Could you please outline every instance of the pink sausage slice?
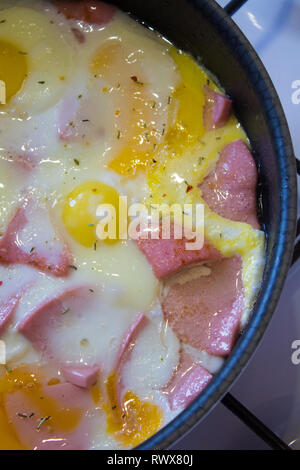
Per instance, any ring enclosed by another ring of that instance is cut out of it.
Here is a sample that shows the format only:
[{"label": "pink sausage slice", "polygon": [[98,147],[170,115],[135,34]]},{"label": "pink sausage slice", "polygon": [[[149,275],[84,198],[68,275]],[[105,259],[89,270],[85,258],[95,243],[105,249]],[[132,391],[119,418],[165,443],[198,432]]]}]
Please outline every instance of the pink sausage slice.
[{"label": "pink sausage slice", "polygon": [[11,297],[5,302],[1,302],[0,307],[0,336],[2,335],[9,324],[13,317],[21,296],[22,295],[15,294],[15,295]]},{"label": "pink sausage slice", "polygon": [[21,273],[17,274],[14,270],[4,269],[3,275],[5,280],[0,282],[0,336],[4,333],[6,329],[12,321],[20,300],[28,288],[30,288],[34,283],[38,275],[36,271],[26,267],[22,267]]},{"label": "pink sausage slice", "polygon": [[135,345],[135,342],[139,334],[148,323],[148,319],[145,315],[141,313],[136,316],[136,317],[130,325],[125,333],[117,355],[115,366],[115,370],[117,375],[117,383],[116,390],[119,406],[122,406],[123,383],[122,378],[123,368],[125,364],[129,359],[132,351]]},{"label": "pink sausage slice", "polygon": [[53,2],[57,7],[58,12],[63,14],[68,19],[73,19],[100,26],[107,24],[113,17],[117,9],[115,6],[105,3],[101,1],[85,0],[76,1],[60,0],[53,0]]},{"label": "pink sausage slice", "polygon": [[[57,129],[59,139],[65,142],[84,142],[93,140],[103,140],[105,132],[103,127],[99,124],[97,114],[97,106],[95,109],[95,99],[92,94],[88,94],[86,97],[79,100],[75,92],[71,90],[71,93],[65,96],[63,100],[61,101],[58,112]],[[88,120],[86,120],[86,115],[90,116]]]},{"label": "pink sausage slice", "polygon": [[58,351],[52,342],[55,338],[55,334],[58,329],[63,326],[65,321],[67,321],[67,315],[72,315],[72,318],[85,315],[89,308],[89,300],[93,294],[90,293],[90,289],[86,286],[79,286],[81,287],[67,289],[55,297],[51,297],[34,308],[18,325],[18,329],[34,346],[38,350],[45,354],[48,359],[53,359],[57,362],[63,363],[63,358],[61,357],[62,351]]},{"label": "pink sausage slice", "polygon": [[206,242],[201,250],[186,250],[185,246],[188,241],[186,238],[178,239],[170,238],[172,239],[145,239],[139,238],[137,242],[139,248],[146,257],[151,265],[155,275],[158,279],[162,279],[175,273],[184,267],[188,265],[207,261],[211,261],[221,259],[221,254],[213,247]]},{"label": "pink sausage slice", "polygon": [[198,395],[207,385],[212,380],[212,375],[203,367],[199,364],[195,364],[190,356],[186,353],[182,351],[180,358],[180,362],[169,382],[163,390],[167,395],[171,410],[176,410],[185,407],[198,396]]},{"label": "pink sausage slice", "polygon": [[55,422],[55,418],[45,415],[36,402],[32,402],[28,393],[25,394],[22,390],[7,394],[4,400],[5,407],[7,415],[14,428],[19,439],[28,449],[41,450],[87,450],[89,447],[89,436],[90,428],[87,413],[93,406],[90,392],[67,383],[49,386],[45,386],[42,391],[42,397],[53,399],[61,412],[67,415],[70,410],[78,412],[79,421],[75,429],[70,431],[61,431]]},{"label": "pink sausage slice", "polygon": [[99,367],[95,366],[90,366],[78,364],[74,365],[69,365],[62,368],[62,372],[66,381],[72,384],[82,388],[90,389],[96,383],[98,376],[99,371]]},{"label": "pink sausage slice", "polygon": [[232,101],[228,98],[221,94],[216,92],[209,87],[205,85],[204,87],[205,100],[205,104],[203,108],[203,120],[204,126],[208,131],[217,128],[223,127],[226,123],[229,117],[231,111],[232,105]]},{"label": "pink sausage slice", "polygon": [[[77,140],[79,135],[77,132],[77,128],[75,129],[74,125],[74,121],[80,108],[81,104],[74,94],[71,94],[63,99],[59,109],[58,122],[58,135],[60,140],[67,141]],[[81,121],[80,126],[83,127],[82,120]],[[83,130],[81,130],[81,135],[83,134]],[[72,123],[72,125],[69,124]]]},{"label": "pink sausage slice", "polygon": [[[0,241],[0,264],[26,264],[53,275],[58,276],[66,276],[69,270],[68,268],[71,263],[68,251],[65,244],[61,241],[55,232],[49,217],[49,215],[45,209],[35,206],[33,203],[29,202],[26,207],[19,208],[10,222],[3,236]],[[34,235],[37,230],[37,236]]]},{"label": "pink sausage slice", "polygon": [[251,154],[248,148],[242,140],[237,140],[230,143],[224,147],[221,153],[215,169],[209,174],[199,186],[202,192],[203,199],[207,202],[211,210],[230,220],[248,223],[256,229],[260,228],[257,216],[256,190],[257,182],[257,171],[255,163]]},{"label": "pink sausage slice", "polygon": [[128,357],[134,345],[135,340],[142,329],[148,322],[148,318],[142,313],[137,315],[126,331],[119,349],[116,362],[115,369],[119,371],[122,367],[125,361],[128,360]]},{"label": "pink sausage slice", "polygon": [[35,155],[28,152],[23,152],[23,153],[19,151],[20,152],[13,152],[9,153],[8,158],[9,160],[13,162],[22,170],[26,172],[30,171],[36,167],[39,160],[39,159],[38,155]]},{"label": "pink sausage slice", "polygon": [[172,284],[162,302],[162,306],[165,318],[180,340],[216,356],[227,356],[231,351],[240,329],[240,320],[244,303],[244,296],[241,275],[242,263],[240,257],[232,257],[210,264],[211,274],[207,276],[203,276],[189,281],[184,284]]}]

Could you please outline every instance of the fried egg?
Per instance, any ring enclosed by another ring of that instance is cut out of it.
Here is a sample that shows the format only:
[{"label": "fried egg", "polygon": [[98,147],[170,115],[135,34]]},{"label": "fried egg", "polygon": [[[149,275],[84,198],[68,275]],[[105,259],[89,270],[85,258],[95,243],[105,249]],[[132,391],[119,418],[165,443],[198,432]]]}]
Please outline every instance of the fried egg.
[{"label": "fried egg", "polygon": [[[166,138],[166,145],[156,154],[156,163],[147,172],[148,190],[147,200],[148,204],[160,204],[167,203],[171,205],[175,203],[188,204],[202,203],[205,207],[205,237],[225,256],[232,256],[237,253],[243,258],[243,279],[246,301],[242,321],[243,326],[246,325],[257,294],[259,284],[257,280],[261,278],[264,262],[264,232],[254,229],[250,225],[229,220],[211,211],[209,207],[202,198],[199,191],[186,192],[187,185],[196,189],[215,166],[218,160],[221,149],[231,142],[240,139],[248,143],[247,136],[236,118],[232,116],[224,127],[205,133],[203,126],[201,113],[197,115],[197,110],[202,109],[204,101],[203,84],[210,83],[215,90],[219,90],[204,70],[197,66],[190,56],[172,48],[170,52],[174,58],[181,76],[181,83],[174,93],[178,109],[174,124],[168,131]],[[191,95],[188,99],[182,95],[182,89],[186,95]],[[198,128],[193,123],[198,121]],[[183,121],[185,126],[181,125]]]},{"label": "fried egg", "polygon": [[[258,292],[264,264],[265,233],[244,222],[236,222],[214,212],[205,200],[199,186],[215,168],[226,145],[238,140],[250,147],[247,136],[233,113],[222,127],[207,130],[202,116],[206,100],[203,86],[223,96],[225,92],[215,78],[188,54],[175,48],[168,40],[111,6],[81,1],[70,12],[66,1],[58,11],[57,3],[38,0],[0,0],[0,78],[6,87],[6,104],[0,104],[0,338],[5,343],[7,364],[0,368],[0,433],[8,437],[0,443],[0,448],[28,448],[51,444],[44,421],[37,421],[34,429],[25,433],[29,440],[20,439],[20,421],[13,421],[14,433],[6,419],[12,392],[24,393],[34,409],[49,416],[59,439],[75,439],[81,427],[62,403],[60,395],[46,400],[50,408],[40,408],[38,397],[42,388],[50,393],[70,383],[64,374],[65,368],[96,370],[96,378],[91,387],[73,385],[85,404],[81,411],[82,425],[90,429],[79,439],[84,448],[103,449],[131,448],[151,436],[181,411],[172,407],[167,390],[187,355],[193,360],[190,369],[216,375],[224,361],[224,356],[211,354],[182,341],[173,330],[163,310],[162,299],[169,287],[210,275],[210,268],[204,261],[161,280],[135,240],[121,236],[120,225],[135,220],[126,209],[121,221],[120,197],[126,198],[128,206],[138,203],[149,209],[155,204],[204,204],[204,234],[212,249],[225,258],[241,256],[244,300],[240,329],[246,325]],[[116,223],[115,239],[99,239],[97,209],[101,204],[113,206]],[[64,421],[70,424],[69,436],[65,437]],[[27,395],[28,382],[35,392]]]},{"label": "fried egg", "polygon": [[55,104],[62,95],[66,87],[66,84],[72,73],[73,51],[67,40],[69,34],[62,35],[60,29],[55,26],[51,20],[43,14],[30,8],[18,6],[1,10],[0,27],[0,44],[1,72],[0,77],[7,85],[6,105],[1,105],[1,113],[12,112],[18,115],[29,115],[40,112]]}]

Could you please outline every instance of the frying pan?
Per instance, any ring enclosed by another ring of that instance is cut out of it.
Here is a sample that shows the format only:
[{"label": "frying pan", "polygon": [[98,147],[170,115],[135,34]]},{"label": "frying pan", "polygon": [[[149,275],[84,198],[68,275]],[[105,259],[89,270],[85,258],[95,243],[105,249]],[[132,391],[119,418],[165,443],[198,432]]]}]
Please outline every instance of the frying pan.
[{"label": "frying pan", "polygon": [[207,414],[229,390],[246,365],[263,336],[277,303],[290,265],[295,238],[297,197],[296,168],[292,145],[287,124],[279,99],[272,83],[263,65],[248,41],[224,10],[213,0],[121,0],[112,2],[147,26],[154,28],[179,48],[190,53],[216,77],[234,102],[234,111],[249,137],[259,174],[258,195],[258,203],[261,222],[267,238],[264,272],[260,290],[249,322],[220,371],[200,395],[172,421],[149,439],[140,445],[137,449],[165,449],[187,432]]}]

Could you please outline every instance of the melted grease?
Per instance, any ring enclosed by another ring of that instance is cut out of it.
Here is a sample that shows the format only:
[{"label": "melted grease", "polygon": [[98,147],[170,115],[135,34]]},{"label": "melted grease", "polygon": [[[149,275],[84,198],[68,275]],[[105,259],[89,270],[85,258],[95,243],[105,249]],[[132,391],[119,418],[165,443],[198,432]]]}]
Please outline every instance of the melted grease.
[{"label": "melted grease", "polygon": [[146,401],[141,401],[138,396],[131,391],[127,391],[123,397],[121,406],[119,406],[117,392],[117,376],[114,372],[108,378],[106,382],[106,389],[108,401],[104,406],[107,416],[107,432],[114,435],[115,439],[120,442],[123,446],[128,447],[136,446],[153,435],[159,428],[163,421],[163,414],[157,405]]},{"label": "melted grease", "polygon": [[[40,371],[36,372],[29,371],[25,366],[19,366],[1,375],[0,380],[0,433],[1,437],[0,446],[0,450],[16,450],[25,448],[17,437],[15,431],[6,414],[4,404],[7,395],[18,391],[22,391],[32,404],[33,409],[39,408],[40,416],[34,416],[37,432],[40,421],[44,416],[50,417],[47,421],[47,425],[51,429],[51,434],[57,432],[70,432],[74,430],[80,421],[82,414],[80,409],[73,409],[63,406],[51,397],[45,395],[42,388],[43,377]],[[53,385],[59,383],[54,378],[47,382]]]}]

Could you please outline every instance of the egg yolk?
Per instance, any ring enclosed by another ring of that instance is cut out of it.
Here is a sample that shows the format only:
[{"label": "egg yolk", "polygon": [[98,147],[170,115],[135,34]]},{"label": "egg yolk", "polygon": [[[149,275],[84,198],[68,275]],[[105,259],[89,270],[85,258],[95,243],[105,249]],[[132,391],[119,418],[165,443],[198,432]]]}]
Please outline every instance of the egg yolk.
[{"label": "egg yolk", "polygon": [[108,238],[103,241],[107,243],[113,243],[118,240],[119,224],[118,225],[119,215],[119,194],[114,188],[99,181],[89,181],[78,186],[71,192],[67,196],[62,215],[64,223],[69,233],[77,242],[86,247],[92,247],[97,241],[96,228],[99,221],[97,217],[97,209],[100,204],[109,204],[114,207],[116,220],[116,239]]},{"label": "egg yolk", "polygon": [[113,372],[108,378],[106,384],[106,390],[108,398],[108,402],[103,407],[107,414],[107,432],[114,434],[114,436],[123,446],[136,446],[153,435],[158,430],[162,423],[163,417],[162,412],[157,405],[149,402],[140,400],[132,391],[128,391],[124,394],[121,408],[118,404],[117,391],[116,392],[118,376]]},{"label": "egg yolk", "polygon": [[202,116],[203,112],[203,108],[205,101],[203,85],[209,85],[215,90],[217,89],[202,68],[194,61],[192,57],[187,54],[172,47],[170,50],[170,54],[177,66],[181,77],[181,83],[174,92],[172,101],[178,108],[175,122],[172,127],[168,130],[165,140],[176,153],[180,153],[190,144],[195,144],[205,133]]},{"label": "egg yolk", "polygon": [[5,100],[7,104],[12,97],[20,90],[25,79],[27,75],[27,61],[26,52],[22,51],[12,44],[6,41],[0,40],[0,79],[4,82],[6,91],[5,96]]},{"label": "egg yolk", "polygon": [[[120,42],[116,41],[110,41],[99,49],[93,58],[90,69],[94,77],[98,77],[103,79],[110,85],[104,89],[111,94],[111,98],[116,100],[118,111],[116,115],[115,122],[117,141],[115,154],[109,163],[111,169],[120,174],[131,175],[140,170],[147,170],[157,159],[161,145],[177,155],[183,153],[189,145],[194,145],[205,133],[202,116],[205,99],[203,85],[207,85],[216,90],[217,88],[209,78],[206,72],[187,54],[171,46],[170,53],[177,67],[181,79],[179,85],[169,98],[168,116],[165,123],[161,123],[161,103],[153,101],[142,66],[135,61],[128,60]],[[172,116],[176,116],[174,123]]]},{"label": "egg yolk", "polygon": [[155,162],[147,171],[147,179],[151,200],[148,198],[148,204],[163,203],[171,204],[178,203],[203,203],[198,186],[216,165],[221,151],[228,143],[241,138],[247,143],[246,135],[235,117],[231,115],[226,124],[222,128],[207,132],[203,123],[203,109],[205,102],[204,85],[217,92],[221,92],[210,78],[207,72],[196,63],[191,56],[171,46],[169,53],[175,62],[181,79],[173,94],[168,113],[176,116],[166,132],[164,144],[164,152],[159,152],[155,158]]},{"label": "egg yolk", "polygon": [[115,123],[116,145],[117,149],[109,164],[109,168],[120,174],[127,175],[134,174],[137,170],[146,168],[152,160],[157,146],[162,139],[165,129],[159,124],[160,116],[160,106],[154,102],[147,83],[143,76],[143,70],[137,62],[128,60],[120,42],[116,41],[110,41],[98,50],[93,58],[90,69],[94,77],[103,78],[109,86],[104,89],[111,94],[111,98],[116,104]]},{"label": "egg yolk", "polygon": [[25,448],[19,440],[11,423],[5,411],[5,401],[7,394],[20,391],[32,402],[32,408],[39,408],[39,415],[35,414],[32,418],[34,425],[38,428],[41,424],[41,420],[40,416],[50,416],[48,424],[51,424],[52,432],[59,431],[70,432],[75,429],[81,419],[82,413],[79,408],[73,409],[63,406],[51,397],[44,395],[42,385],[42,378],[35,372],[30,371],[24,366],[19,366],[13,369],[8,370],[0,375],[0,450],[20,450]]}]

